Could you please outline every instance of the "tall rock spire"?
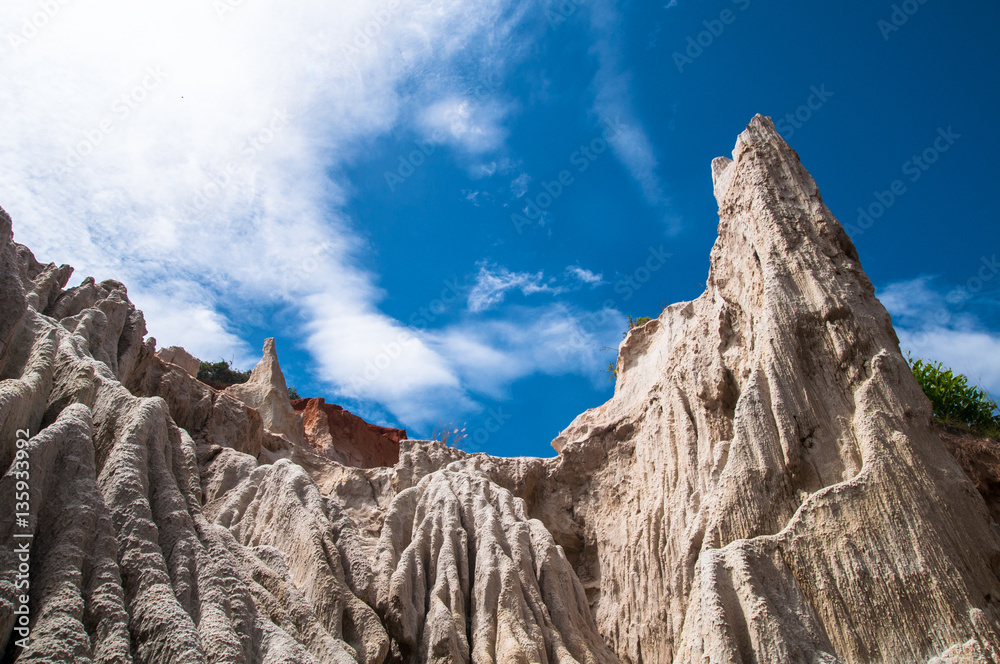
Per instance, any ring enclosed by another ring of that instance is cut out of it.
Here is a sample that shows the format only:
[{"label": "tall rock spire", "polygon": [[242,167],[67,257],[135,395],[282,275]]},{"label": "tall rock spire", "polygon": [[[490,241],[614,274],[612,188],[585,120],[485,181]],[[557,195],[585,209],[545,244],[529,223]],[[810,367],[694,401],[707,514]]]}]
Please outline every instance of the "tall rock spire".
[{"label": "tall rock spire", "polygon": [[822,200],[816,184],[768,119],[758,115],[738,138],[732,160],[720,157],[711,164],[720,222],[705,293],[693,301],[670,305],[658,318],[631,331],[619,350],[617,391],[609,402],[578,417],[554,442],[566,459],[595,458],[589,492],[575,509],[593,539],[582,576],[601,579],[594,606],[599,626],[625,663],[925,661],[952,648],[983,651],[1000,642],[1000,542],[983,503],[931,428],[931,410],[901,354],[889,315],[877,299],[850,240]]},{"label": "tall rock spire", "polygon": [[300,446],[304,444],[303,424],[294,411],[290,403],[286,383],[278,361],[274,338],[265,339],[262,358],[252,371],[249,380],[245,383],[229,386],[225,391],[247,405],[259,411],[265,428],[272,433],[286,438],[289,442]]},{"label": "tall rock spire", "polygon": [[[341,663],[538,662],[594,664],[998,662],[1000,637],[1000,528],[932,428],[930,407],[902,357],[890,322],[840,225],[823,203],[815,183],[768,119],[757,116],[739,138],[731,160],[719,157],[712,165],[720,222],[705,293],[632,330],[619,349],[617,390],[610,401],[577,417],[555,442],[556,459],[496,458],[426,441],[402,440],[395,467],[353,468],[305,449],[271,339],[248,384],[220,393],[160,358],[122,284],[90,280],[64,291],[70,268],[42,265],[11,238],[9,218],[0,210],[0,457],[0,511],[19,512],[16,460],[30,464],[30,514],[20,522],[0,519],[0,650],[14,636],[14,580],[23,558],[15,546],[30,546],[30,645],[14,654],[24,661]],[[264,444],[262,425],[286,438],[285,459]]]}]

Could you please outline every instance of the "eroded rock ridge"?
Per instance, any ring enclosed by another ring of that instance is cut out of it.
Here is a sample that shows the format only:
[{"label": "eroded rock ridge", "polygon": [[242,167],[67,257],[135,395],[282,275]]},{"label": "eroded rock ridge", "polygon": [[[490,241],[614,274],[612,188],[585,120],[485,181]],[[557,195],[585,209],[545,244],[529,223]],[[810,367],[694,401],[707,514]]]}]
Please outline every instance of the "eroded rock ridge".
[{"label": "eroded rock ridge", "polygon": [[[10,218],[0,210],[0,488],[1,513],[14,514],[16,431],[29,430],[30,525],[0,518],[0,651],[3,661],[176,663],[231,662],[654,664],[781,662],[1000,662],[1000,529],[986,449],[966,444],[960,459],[977,483],[970,481],[932,428],[930,407],[901,356],[895,334],[845,232],[824,204],[815,183],[768,119],[757,116],[740,136],[732,155],[711,164],[720,222],[705,293],[632,330],[620,347],[616,392],[608,403],[579,415],[553,443],[560,454],[553,459],[499,458],[405,438],[404,431],[373,426],[318,398],[290,403],[272,340],[247,384],[219,390],[196,380],[196,360],[181,349],[158,350],[121,282],[88,279],[68,289],[71,267],[42,264],[13,239]],[[13,532],[30,533],[30,644],[15,647],[17,560]]]}]

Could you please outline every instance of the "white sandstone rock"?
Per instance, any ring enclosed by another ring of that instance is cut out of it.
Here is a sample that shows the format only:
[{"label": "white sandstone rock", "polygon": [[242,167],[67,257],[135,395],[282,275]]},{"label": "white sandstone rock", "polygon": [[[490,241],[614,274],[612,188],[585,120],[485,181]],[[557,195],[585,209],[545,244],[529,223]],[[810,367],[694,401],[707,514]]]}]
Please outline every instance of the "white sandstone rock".
[{"label": "white sandstone rock", "polygon": [[197,377],[200,369],[200,361],[189,353],[183,347],[175,346],[171,346],[157,351],[157,357],[166,362],[177,365],[183,369],[193,377]]}]

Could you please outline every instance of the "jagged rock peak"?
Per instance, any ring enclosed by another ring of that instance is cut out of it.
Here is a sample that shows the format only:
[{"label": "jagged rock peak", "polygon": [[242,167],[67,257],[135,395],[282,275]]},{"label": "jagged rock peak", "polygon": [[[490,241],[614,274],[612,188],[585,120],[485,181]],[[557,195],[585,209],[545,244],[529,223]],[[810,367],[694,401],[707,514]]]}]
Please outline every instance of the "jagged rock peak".
[{"label": "jagged rock peak", "polygon": [[177,346],[171,346],[157,351],[157,357],[164,361],[178,366],[185,370],[190,376],[197,377],[200,370],[200,361],[189,353],[183,347]]},{"label": "jagged rock peak", "polygon": [[599,626],[624,662],[911,662],[962,651],[979,653],[977,661],[995,661],[1000,626],[1000,540],[983,503],[931,428],[930,407],[901,355],[889,317],[860,266],[855,248],[822,200],[814,181],[768,119],[757,115],[737,140],[732,159],[718,158],[711,165],[721,219],[705,293],[693,301],[670,305],[659,317],[631,331],[621,345],[615,394],[609,402],[580,416],[553,442],[565,464],[584,465],[591,493],[572,506],[593,542],[581,552],[577,574],[601,580],[593,606]]},{"label": "jagged rock peak", "polygon": [[[271,339],[248,385],[219,392],[158,355],[121,283],[89,279],[67,290],[70,268],[43,265],[12,239],[10,218],[0,212],[0,468],[0,513],[15,513],[15,431],[30,430],[31,518],[16,531],[31,538],[30,647],[12,647],[17,559],[12,519],[0,519],[0,649],[6,659],[26,662],[338,664],[498,663],[621,664],[1000,662],[1000,526],[931,427],[930,407],[899,352],[895,335],[844,231],[824,204],[811,177],[765,117],[757,117],[739,138],[732,158],[712,163],[720,224],[705,293],[632,330],[620,347],[616,393],[608,402],[577,417],[554,443],[561,453],[553,459],[499,458],[405,438],[401,431],[361,426],[329,405],[307,400],[312,438],[303,441]],[[374,435],[393,443],[373,465],[399,449],[394,467],[356,468],[333,455],[338,438]]]},{"label": "jagged rock peak", "polygon": [[296,414],[290,403],[287,386],[278,361],[274,338],[267,338],[264,344],[262,358],[252,371],[249,380],[245,383],[229,386],[225,391],[260,413],[265,428],[272,433],[300,446],[304,443],[304,434],[302,421]]}]

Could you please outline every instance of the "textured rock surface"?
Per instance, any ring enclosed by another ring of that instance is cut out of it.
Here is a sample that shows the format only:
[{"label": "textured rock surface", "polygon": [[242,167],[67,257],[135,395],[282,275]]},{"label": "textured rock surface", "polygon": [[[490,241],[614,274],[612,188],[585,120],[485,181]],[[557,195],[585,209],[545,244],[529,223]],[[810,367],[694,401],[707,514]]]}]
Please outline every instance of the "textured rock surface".
[{"label": "textured rock surface", "polygon": [[[384,612],[397,604],[372,563],[427,550],[424,560],[449,577],[475,578],[471,561],[513,579],[503,565],[518,564],[523,584],[496,595],[496,587],[467,586],[456,598],[481,624],[466,646],[504,662],[521,651],[551,653],[550,661],[613,661],[575,584],[575,575],[539,522],[528,520],[511,495],[498,487],[479,497],[472,489],[487,487],[487,479],[464,480],[463,507],[473,541],[488,542],[477,558],[447,557],[420,533],[421,515],[411,513],[419,545],[397,531],[379,548],[385,514],[399,512],[394,468],[357,469],[318,455],[287,425],[295,420],[271,342],[246,389],[219,391],[194,379],[183,367],[157,356],[154,340],[143,341],[146,326],[119,282],[86,280],[78,287],[65,289],[71,270],[38,264],[26,249],[13,243],[8,216],[0,216],[4,355],[0,370],[0,455],[4,464],[0,505],[10,515],[15,509],[14,453],[17,429],[29,429],[32,517],[21,533],[31,532],[30,596],[32,640],[27,650],[15,649],[12,639],[17,560],[12,519],[0,521],[0,647],[5,659],[29,662],[241,662],[280,663],[417,661],[406,652],[406,633],[386,630]],[[378,453],[396,457],[404,431],[372,427],[334,408],[344,421],[339,433],[355,430],[388,445]],[[427,635],[464,632],[465,614],[456,612],[444,623],[437,612],[425,620],[413,604],[391,614],[429,624]],[[474,525],[480,511],[494,513],[505,530],[498,541]],[[487,625],[492,605],[507,608],[492,633]],[[432,649],[424,654],[429,661],[451,661],[451,653]],[[604,660],[585,654],[589,646],[604,654]]]},{"label": "textured rock surface", "polygon": [[160,350],[155,355],[165,362],[179,366],[192,376],[197,378],[200,368],[200,361],[189,353],[182,347],[175,346],[171,346]]},{"label": "textured rock surface", "polygon": [[671,305],[656,319],[632,331],[621,346],[614,399],[578,417],[556,440],[564,455],[585,458],[589,487],[572,505],[585,537],[577,572],[600,582],[593,599],[598,626],[625,662],[851,661],[921,662],[971,640],[994,657],[1000,638],[1000,543],[983,502],[930,427],[930,407],[901,356],[888,314],[877,300],[849,239],[822,201],[816,185],[768,119],[757,117],[739,138],[731,160],[721,157],[712,164],[721,222],[705,293],[695,301]]},{"label": "textured rock surface", "polygon": [[279,365],[273,338],[267,338],[264,345],[262,358],[252,371],[249,380],[245,383],[232,385],[224,391],[260,413],[264,428],[274,434],[282,437],[294,445],[304,444],[304,434],[301,420],[296,415],[290,404],[286,383]]},{"label": "textured rock surface", "polygon": [[[151,343],[143,345],[143,317],[129,304],[122,284],[86,280],[78,287],[63,291],[69,271],[38,264],[24,248],[12,243],[9,217],[1,215],[0,227],[5,309],[0,319],[18,323],[4,328],[6,353],[0,371],[0,451],[5,467],[0,505],[9,516],[13,511],[13,461],[16,429],[29,429],[31,481],[31,623],[33,639],[28,649],[16,654],[10,641],[14,593],[13,522],[7,517],[0,524],[0,643],[9,657],[28,662],[377,662],[387,647],[387,637],[373,611],[347,586],[339,558],[328,551],[334,529],[327,502],[313,493],[282,495],[271,516],[311,524],[310,529],[281,532],[280,540],[242,544],[233,533],[246,537],[250,526],[231,529],[207,518],[202,506],[202,483],[219,492],[227,483],[215,479],[228,473],[232,495],[249,495],[257,458],[265,435],[258,412],[201,384],[178,367],[156,359]],[[277,491],[284,478],[272,470],[267,491]],[[316,553],[317,535],[326,532],[322,557]],[[211,463],[226,451],[230,468]],[[142,394],[144,388],[157,389],[171,399]],[[175,416],[192,429],[177,428]]]},{"label": "textured rock surface", "polygon": [[[1000,549],[994,448],[933,428],[930,408],[901,356],[888,315],[876,299],[848,238],[823,203],[815,184],[767,119],[757,117],[739,138],[731,160],[719,158],[711,165],[721,218],[706,293],[631,331],[620,348],[615,396],[579,417],[552,443],[561,453],[554,459],[500,458],[464,452],[369,424],[318,399],[291,405],[271,339],[249,384],[221,391],[197,381],[174,355],[159,355],[122,283],[89,279],[67,290],[70,267],[41,264],[12,238],[10,218],[0,210],[0,489],[0,511],[14,513],[16,430],[30,430],[31,516],[27,527],[0,518],[0,658],[25,662],[490,663],[634,664],[788,662],[1000,662]],[[11,642],[17,564],[13,532],[31,532],[31,643],[23,652]]]},{"label": "textured rock surface", "polygon": [[399,460],[399,443],[407,437],[405,430],[374,425],[334,404],[326,404],[323,398],[293,400],[292,406],[296,413],[301,415],[304,427],[304,437],[307,444],[316,453],[347,466],[362,468],[372,468],[382,466],[394,466]]},{"label": "textured rock surface", "polygon": [[1000,524],[1000,440],[985,438],[952,427],[939,425],[935,427],[946,447],[972,482],[983,498],[994,521]]},{"label": "textured rock surface", "polygon": [[526,517],[523,502],[479,473],[460,468],[439,470],[423,478],[417,486],[402,491],[390,503],[379,543],[375,574],[378,580],[378,604],[403,661],[478,662],[574,662],[594,664],[615,662],[615,658],[597,634],[583,588],[561,550],[541,522]]}]

